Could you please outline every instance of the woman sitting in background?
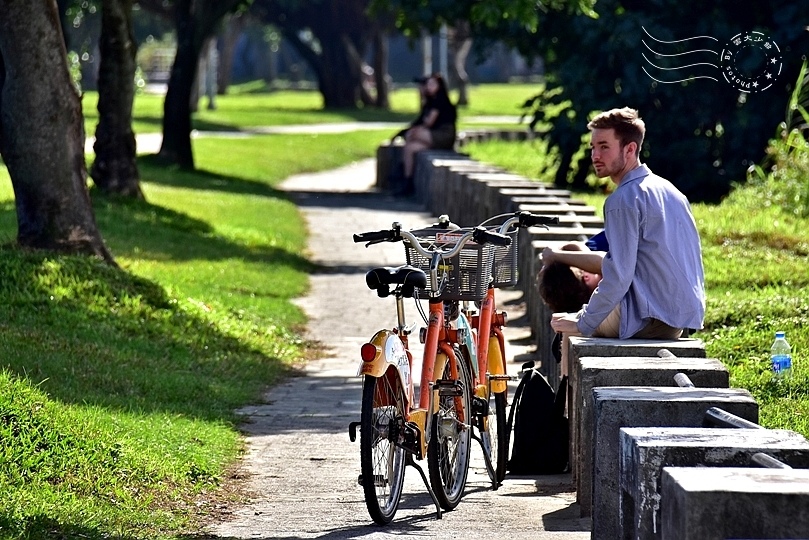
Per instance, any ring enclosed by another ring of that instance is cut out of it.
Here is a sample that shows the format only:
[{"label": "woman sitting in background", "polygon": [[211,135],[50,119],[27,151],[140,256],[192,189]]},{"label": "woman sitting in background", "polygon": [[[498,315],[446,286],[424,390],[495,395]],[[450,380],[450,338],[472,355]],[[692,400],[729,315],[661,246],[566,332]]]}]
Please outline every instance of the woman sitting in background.
[{"label": "woman sitting in background", "polygon": [[413,190],[413,177],[416,153],[428,149],[453,149],[455,144],[457,112],[456,107],[451,102],[445,81],[438,72],[428,77],[417,80],[422,83],[423,99],[423,105],[419,116],[402,134],[405,140],[403,151],[403,169],[405,180],[403,194],[410,194]]}]

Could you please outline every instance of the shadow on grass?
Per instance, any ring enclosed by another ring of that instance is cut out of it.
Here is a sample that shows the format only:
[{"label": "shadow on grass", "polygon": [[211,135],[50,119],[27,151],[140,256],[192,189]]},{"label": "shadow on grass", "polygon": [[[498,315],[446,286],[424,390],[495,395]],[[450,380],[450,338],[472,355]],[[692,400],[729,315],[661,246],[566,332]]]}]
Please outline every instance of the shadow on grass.
[{"label": "shadow on grass", "polygon": [[26,520],[21,531],[18,525],[0,513],[0,531],[7,532],[11,531],[20,532],[15,538],[67,539],[132,540],[141,536],[113,535],[96,529],[59,521],[42,515],[38,515]]},{"label": "shadow on grass", "polygon": [[206,222],[172,210],[142,201],[117,200],[95,195],[94,202],[97,223],[104,232],[105,241],[113,248],[116,256],[144,259],[183,261],[199,259],[216,261],[236,259],[251,263],[269,264],[275,267],[284,266],[303,272],[313,271],[313,265],[305,258],[284,248],[267,245],[248,246],[232,242],[214,234],[213,228]]},{"label": "shadow on grass", "polygon": [[203,305],[199,314],[181,306],[158,284],[85,257],[68,257],[4,248],[0,257],[0,273],[6,277],[0,284],[0,318],[3,322],[0,352],[4,367],[35,384],[54,398],[64,402],[109,407],[125,411],[168,412],[206,420],[232,422],[233,410],[257,398],[262,388],[284,374],[295,353],[288,344],[296,339],[278,330],[275,335],[263,328],[254,329],[255,333],[266,332],[265,339],[243,340],[225,333],[207,317]]},{"label": "shadow on grass", "polygon": [[168,164],[156,154],[146,154],[138,157],[138,165],[141,177],[151,182],[167,186],[222,192],[235,194],[250,195],[287,199],[288,197],[282,192],[272,188],[268,184],[231,175],[227,175],[201,170],[187,170],[174,165]]},{"label": "shadow on grass", "polygon": [[[0,365],[40,386],[54,398],[69,403],[96,405],[128,411],[169,412],[206,420],[233,422],[235,409],[259,398],[262,389],[289,371],[288,366],[300,355],[300,340],[283,325],[224,306],[213,316],[202,302],[181,307],[161,285],[92,259],[0,247],[0,333]],[[96,221],[116,256],[145,260],[184,261],[192,260],[215,261],[240,260],[270,271],[312,272],[316,267],[296,252],[265,243],[248,246],[216,235],[209,223],[148,202],[106,197],[93,193]],[[194,172],[173,179],[177,186],[221,190],[284,199],[290,197],[265,185],[237,178]],[[267,286],[261,291],[230,290],[235,294],[267,297],[267,312],[289,309],[289,292]],[[0,223],[15,223],[15,205],[11,201],[0,204]],[[171,182],[172,174],[165,173],[164,179]]]}]

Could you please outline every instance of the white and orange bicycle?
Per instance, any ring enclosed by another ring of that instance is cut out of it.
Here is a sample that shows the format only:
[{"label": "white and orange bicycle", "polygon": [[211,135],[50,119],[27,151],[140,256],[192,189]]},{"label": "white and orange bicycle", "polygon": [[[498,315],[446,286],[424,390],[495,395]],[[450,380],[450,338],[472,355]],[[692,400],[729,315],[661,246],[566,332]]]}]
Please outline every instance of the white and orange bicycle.
[{"label": "white and orange bicycle", "polygon": [[[364,377],[361,419],[349,425],[349,437],[355,442],[359,426],[361,473],[358,480],[364,491],[366,505],[374,522],[388,524],[397,511],[402,492],[405,467],[409,464],[418,470],[436,506],[437,514],[456,507],[463,494],[467,477],[472,437],[480,442],[495,490],[505,474],[504,457],[508,449],[505,418],[505,394],[506,376],[500,327],[505,321],[493,311],[493,288],[503,274],[502,257],[516,258],[516,252],[508,249],[516,234],[504,234],[514,226],[542,225],[547,218],[523,212],[515,214],[500,227],[453,228],[445,216],[430,228],[406,231],[396,222],[391,229],[354,235],[354,242],[404,242],[408,265],[374,268],[366,274],[366,284],[381,297],[394,296],[398,321],[394,328],[380,330],[362,347],[359,374]],[[406,324],[404,298],[428,298],[428,314],[415,302],[428,326],[419,333],[424,347],[418,393],[412,377],[413,359],[407,340],[417,326]],[[429,480],[415,460],[428,459]],[[469,302],[481,304],[481,316],[474,314]],[[479,341],[478,332],[485,336]]]}]

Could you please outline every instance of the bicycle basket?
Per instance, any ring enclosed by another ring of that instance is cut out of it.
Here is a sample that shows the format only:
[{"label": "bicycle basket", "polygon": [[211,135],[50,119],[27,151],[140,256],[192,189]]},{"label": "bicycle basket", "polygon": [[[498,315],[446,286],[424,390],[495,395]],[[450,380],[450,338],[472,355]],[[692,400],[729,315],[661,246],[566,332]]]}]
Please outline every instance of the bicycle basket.
[{"label": "bicycle basket", "polygon": [[[441,291],[431,291],[440,293],[436,298],[443,301],[454,300],[464,300],[477,301],[485,297],[491,277],[491,273],[494,250],[494,246],[490,244],[482,245],[469,241],[457,255],[450,259],[444,259],[442,267],[446,274],[446,283]],[[445,248],[449,248],[456,244],[463,232],[429,228],[410,231],[417,237],[422,247],[429,249],[434,246]],[[405,240],[405,246],[407,263],[429,273],[431,259],[422,255]]]},{"label": "bicycle basket", "polygon": [[[493,280],[493,286],[497,288],[515,286],[518,282],[518,273],[517,269],[518,255],[518,228],[515,228],[505,234],[511,238],[511,244],[508,246],[497,246],[494,249],[493,266],[492,272]],[[497,226],[488,228],[497,232]]]}]

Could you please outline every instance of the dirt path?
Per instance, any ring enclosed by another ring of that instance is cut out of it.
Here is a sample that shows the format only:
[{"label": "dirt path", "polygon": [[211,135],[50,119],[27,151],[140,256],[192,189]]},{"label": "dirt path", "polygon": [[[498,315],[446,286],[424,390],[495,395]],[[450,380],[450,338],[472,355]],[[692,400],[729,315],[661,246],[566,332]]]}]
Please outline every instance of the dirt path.
[{"label": "dirt path", "polygon": [[[361,385],[356,374],[359,348],[378,328],[392,324],[395,316],[391,302],[380,299],[365,287],[363,276],[370,266],[403,264],[402,245],[378,245],[367,249],[350,241],[352,233],[389,227],[396,220],[409,227],[434,221],[416,205],[373,192],[374,162],[370,159],[336,171],[292,177],[282,187],[293,194],[307,220],[311,235],[308,255],[326,270],[311,277],[311,293],[298,302],[309,316],[308,338],[327,344],[327,357],[311,361],[305,368],[305,375],[288,381],[268,391],[264,403],[242,409],[248,451],[241,465],[252,496],[249,505],[225,509],[225,519],[209,527],[208,533],[215,538],[258,538],[383,539],[420,537],[441,538],[582,540],[589,537],[589,522],[580,519],[568,475],[545,477],[508,477],[499,491],[491,491],[479,447],[474,443],[466,496],[457,509],[436,520],[434,509],[415,469],[407,469],[403,501],[393,524],[383,528],[373,525],[366,511],[361,488],[356,484],[359,471],[359,444],[350,442],[347,433],[348,422],[359,420]],[[528,331],[514,324],[508,331],[510,357],[526,351],[520,344]],[[519,294],[501,295],[512,320],[520,314]],[[519,360],[508,365],[511,374],[519,370]],[[417,315],[410,305],[409,318]]]}]

